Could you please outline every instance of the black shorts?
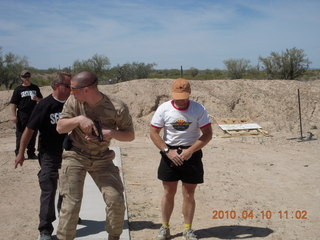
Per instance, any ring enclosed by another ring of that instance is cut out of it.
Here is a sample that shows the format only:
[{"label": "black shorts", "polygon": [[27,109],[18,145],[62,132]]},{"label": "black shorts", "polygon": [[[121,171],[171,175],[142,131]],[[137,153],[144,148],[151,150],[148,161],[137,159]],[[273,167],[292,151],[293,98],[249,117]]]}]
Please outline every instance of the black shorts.
[{"label": "black shorts", "polygon": [[202,151],[200,150],[193,154],[189,160],[185,161],[182,166],[178,166],[174,165],[172,161],[164,154],[160,152],[162,156],[158,170],[158,179],[165,181],[177,181],[181,180],[184,183],[194,184],[198,184],[203,183],[203,177],[204,173],[202,160]]}]

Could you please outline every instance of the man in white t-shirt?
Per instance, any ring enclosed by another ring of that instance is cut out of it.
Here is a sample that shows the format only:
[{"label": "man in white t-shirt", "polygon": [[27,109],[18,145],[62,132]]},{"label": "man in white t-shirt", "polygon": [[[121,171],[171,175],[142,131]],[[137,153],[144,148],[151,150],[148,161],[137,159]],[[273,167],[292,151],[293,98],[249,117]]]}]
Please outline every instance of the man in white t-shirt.
[{"label": "man in white t-shirt", "polygon": [[[174,199],[177,188],[178,180],[182,180],[182,192],[183,196],[182,211],[184,218],[185,228],[183,234],[184,240],[198,240],[191,227],[195,210],[195,200],[194,195],[197,184],[203,183],[203,175],[204,173],[202,161],[202,153],[201,149],[211,140],[212,136],[211,120],[207,111],[202,105],[189,99],[191,88],[189,82],[183,78],[179,78],[174,81],[172,85],[172,96],[173,100],[168,101],[160,105],[156,111],[151,121],[150,136],[155,145],[160,149],[161,159],[158,171],[158,179],[162,180],[164,191],[161,204],[162,216],[162,225],[156,240],[167,240],[170,236],[169,222],[174,206]],[[162,128],[164,131],[163,138],[159,135]]]}]

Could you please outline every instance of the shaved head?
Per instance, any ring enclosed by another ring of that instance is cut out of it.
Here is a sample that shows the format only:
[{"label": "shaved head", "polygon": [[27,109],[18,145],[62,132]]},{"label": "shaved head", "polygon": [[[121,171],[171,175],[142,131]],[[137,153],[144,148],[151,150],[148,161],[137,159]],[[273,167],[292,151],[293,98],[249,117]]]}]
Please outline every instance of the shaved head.
[{"label": "shaved head", "polygon": [[71,81],[76,83],[76,88],[82,88],[88,86],[89,86],[96,84],[97,86],[98,80],[97,76],[93,73],[88,71],[84,71],[75,75],[71,80]]}]

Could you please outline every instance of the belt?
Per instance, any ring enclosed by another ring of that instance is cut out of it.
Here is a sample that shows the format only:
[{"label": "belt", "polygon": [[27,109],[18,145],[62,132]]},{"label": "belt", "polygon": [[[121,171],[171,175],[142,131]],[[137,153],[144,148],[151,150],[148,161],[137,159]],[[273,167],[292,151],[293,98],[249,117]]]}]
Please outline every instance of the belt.
[{"label": "belt", "polygon": [[172,146],[167,144],[167,145],[169,148],[170,149],[187,149],[191,146]]}]

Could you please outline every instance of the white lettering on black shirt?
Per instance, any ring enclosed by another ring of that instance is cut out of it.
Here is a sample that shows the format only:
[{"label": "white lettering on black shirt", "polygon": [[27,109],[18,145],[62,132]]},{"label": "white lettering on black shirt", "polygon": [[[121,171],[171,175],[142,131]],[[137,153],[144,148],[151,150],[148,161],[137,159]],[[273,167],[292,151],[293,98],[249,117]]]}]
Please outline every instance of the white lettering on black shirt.
[{"label": "white lettering on black shirt", "polygon": [[36,90],[27,90],[29,91],[25,91],[21,92],[21,95],[22,99],[24,97],[30,97],[31,95],[36,96],[37,93]]},{"label": "white lettering on black shirt", "polygon": [[49,122],[52,124],[57,124],[58,121],[60,117],[61,112],[60,114],[60,112],[58,113],[51,113],[50,116],[51,121]]}]

